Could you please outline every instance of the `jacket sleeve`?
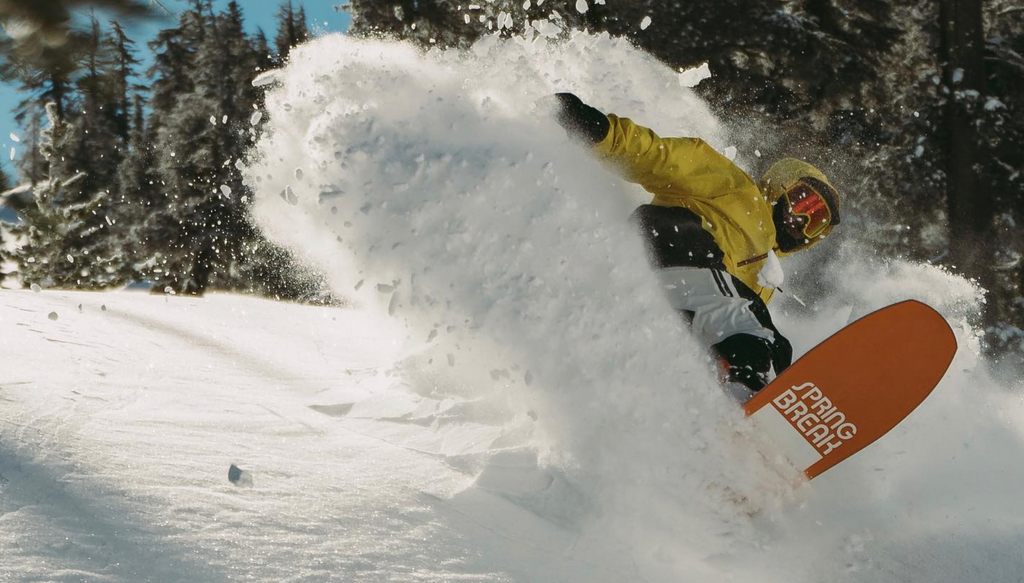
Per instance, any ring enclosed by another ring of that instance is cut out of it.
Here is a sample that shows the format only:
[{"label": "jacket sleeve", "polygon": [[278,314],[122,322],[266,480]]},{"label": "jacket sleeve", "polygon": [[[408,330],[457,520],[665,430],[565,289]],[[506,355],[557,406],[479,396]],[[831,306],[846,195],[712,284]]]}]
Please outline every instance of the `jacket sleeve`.
[{"label": "jacket sleeve", "polygon": [[738,167],[699,138],[661,138],[653,131],[628,120],[609,113],[608,118],[610,127],[605,138],[594,146],[595,152],[609,163],[627,180],[639,184],[662,199],[697,198],[714,198],[735,191],[737,187],[749,180]]}]

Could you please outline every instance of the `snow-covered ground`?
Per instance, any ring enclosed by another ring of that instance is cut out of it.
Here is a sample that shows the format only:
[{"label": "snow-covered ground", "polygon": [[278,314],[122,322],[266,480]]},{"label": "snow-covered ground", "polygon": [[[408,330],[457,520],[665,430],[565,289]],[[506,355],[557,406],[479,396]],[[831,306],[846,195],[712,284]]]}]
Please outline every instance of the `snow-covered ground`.
[{"label": "snow-covered ground", "polygon": [[[0,581],[674,581],[687,575],[706,581],[819,581],[826,572],[830,579],[857,581],[1016,581],[1020,574],[1024,519],[1018,509],[1022,428],[1020,399],[975,385],[977,376],[955,370],[925,405],[888,437],[811,484],[760,498],[763,508],[737,502],[737,493],[756,484],[718,482],[731,464],[765,465],[735,452],[745,441],[702,448],[693,468],[672,467],[680,458],[660,442],[635,455],[657,464],[639,477],[630,464],[600,470],[546,464],[560,444],[542,436],[542,419],[507,393],[512,383],[485,375],[470,380],[428,348],[409,353],[399,331],[377,316],[356,309],[300,306],[245,297],[165,298],[139,293],[5,292],[0,306],[3,364],[0,400]],[[646,430],[627,417],[602,429],[610,440]],[[236,485],[227,480],[232,463],[248,474]],[[700,417],[694,422],[708,426],[726,420]],[[702,489],[674,479],[690,474]],[[691,443],[681,440],[674,448],[691,451]]]},{"label": "snow-covered ground", "polygon": [[[215,296],[204,300],[163,298],[137,293],[5,292],[0,313],[4,362],[0,396],[0,581],[475,581],[599,579],[615,572],[626,578],[631,568],[623,553],[604,553],[599,546],[576,548],[580,533],[482,488],[472,488],[483,453],[504,451],[484,479],[529,491],[549,488],[552,479],[513,447],[521,441],[495,415],[459,413],[483,405],[441,392],[420,394],[392,370],[402,357],[387,330],[355,310],[306,307],[241,297]],[[231,463],[249,473],[251,484],[234,485],[227,479]],[[500,475],[521,466],[511,481]]]},{"label": "snow-covered ground", "polygon": [[[832,273],[807,282],[814,255],[783,260],[788,290],[771,308],[801,353],[857,316],[904,298],[923,299],[948,317],[961,348],[945,380],[922,406],[885,438],[808,485],[796,480],[714,384],[706,359],[668,307],[625,218],[642,195],[604,170],[551,122],[540,98],[560,89],[669,133],[699,135],[724,151],[734,144],[682,78],[622,41],[580,34],[557,48],[539,40],[485,41],[469,52],[419,52],[403,45],[325,37],[296,50],[288,67],[261,80],[268,88],[266,131],[245,169],[263,229],[323,269],[351,307],[311,307],[221,294],[199,299],[129,293],[5,292],[0,297],[0,581],[704,581],[1020,581],[1024,527],[1018,492],[1024,478],[1021,386],[1001,387],[987,376],[969,324],[981,297],[973,286],[936,268],[862,257],[852,235],[835,237],[842,259]],[[236,483],[227,479],[233,463],[245,472]]]}]

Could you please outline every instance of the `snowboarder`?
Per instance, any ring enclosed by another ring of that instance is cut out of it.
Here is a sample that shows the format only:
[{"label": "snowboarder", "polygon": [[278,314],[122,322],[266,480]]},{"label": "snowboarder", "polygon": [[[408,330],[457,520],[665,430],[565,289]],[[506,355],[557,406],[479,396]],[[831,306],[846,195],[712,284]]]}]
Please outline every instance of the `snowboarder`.
[{"label": "snowboarder", "polygon": [[597,157],[609,163],[624,179],[638,184],[654,195],[651,203],[639,206],[631,216],[642,232],[651,261],[667,291],[672,305],[690,324],[697,337],[710,347],[722,368],[723,381],[729,393],[743,402],[766,385],[773,367],[776,375],[792,363],[792,346],[773,323],[767,307],[783,277],[777,258],[812,247],[825,238],[840,221],[841,197],[822,172],[806,162],[790,158],[774,163],[757,184],[739,167],[698,138],[661,138],[649,129],[612,114],[605,115],[570,93],[555,94],[556,119],[574,138],[590,146]]}]

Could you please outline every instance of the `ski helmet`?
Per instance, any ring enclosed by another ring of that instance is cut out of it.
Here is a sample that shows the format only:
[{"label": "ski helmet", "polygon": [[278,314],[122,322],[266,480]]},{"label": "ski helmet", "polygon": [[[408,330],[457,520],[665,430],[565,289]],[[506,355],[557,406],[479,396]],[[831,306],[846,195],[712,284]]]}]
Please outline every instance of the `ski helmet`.
[{"label": "ski helmet", "polygon": [[803,226],[803,241],[790,250],[809,248],[828,235],[841,220],[842,198],[823,173],[809,163],[793,158],[786,158],[774,164],[763,176],[758,185],[762,193],[770,204],[777,206],[781,201],[789,213],[804,217]]}]

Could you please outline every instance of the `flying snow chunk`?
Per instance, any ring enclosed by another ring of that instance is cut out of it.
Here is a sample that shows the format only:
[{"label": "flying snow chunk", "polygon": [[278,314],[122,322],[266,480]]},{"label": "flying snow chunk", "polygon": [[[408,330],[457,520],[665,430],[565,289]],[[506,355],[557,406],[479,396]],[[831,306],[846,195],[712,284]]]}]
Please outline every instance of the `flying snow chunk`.
[{"label": "flying snow chunk", "polygon": [[262,112],[257,111],[251,116],[249,121],[250,125],[255,126],[259,124],[263,116]]},{"label": "flying snow chunk", "polygon": [[212,125],[216,125],[217,123],[215,116],[210,116],[209,120]]},{"label": "flying snow chunk", "polygon": [[11,147],[10,152],[10,160],[14,161],[13,160],[15,159],[16,149],[13,147]]},{"label": "flying snow chunk", "polygon": [[265,72],[257,76],[252,82],[252,87],[262,87],[279,82],[279,72],[276,70]]},{"label": "flying snow chunk", "polygon": [[291,187],[292,186],[287,186],[280,194],[281,198],[285,200],[290,205],[294,206],[298,204],[298,200]]},{"label": "flying snow chunk", "polygon": [[231,464],[228,471],[228,480],[233,484],[240,487],[251,487],[254,485],[251,473],[238,467],[237,465]]},{"label": "flying snow chunk", "polygon": [[40,293],[42,289],[37,283],[33,283],[30,287],[32,291],[36,293]]},{"label": "flying snow chunk", "polygon": [[737,153],[737,148],[734,146],[727,146],[723,152],[725,157],[731,161],[735,160]]},{"label": "flying snow chunk", "polygon": [[769,251],[765,265],[758,274],[758,284],[764,287],[779,287],[784,281],[785,275],[780,262],[774,251]]},{"label": "flying snow chunk", "polygon": [[679,78],[679,82],[680,86],[688,88],[696,87],[702,81],[712,76],[708,63],[706,62],[699,67],[685,70],[680,73]]},{"label": "flying snow chunk", "polygon": [[537,30],[539,34],[545,37],[554,37],[561,33],[561,28],[549,20],[533,21],[533,28]]},{"label": "flying snow chunk", "polygon": [[640,26],[641,30],[645,30],[651,25],[652,21],[651,17],[649,16],[645,16],[641,22]]},{"label": "flying snow chunk", "polygon": [[232,189],[227,185],[221,185],[220,188],[221,191],[224,196],[230,196],[232,192]]},{"label": "flying snow chunk", "polygon": [[20,142],[20,138],[16,134],[12,132],[9,136],[10,136],[10,139],[17,143],[18,142]]},{"label": "flying snow chunk", "polygon": [[52,321],[56,321],[58,318],[58,316],[57,312],[53,311],[48,314],[48,319]]},{"label": "flying snow chunk", "polygon": [[498,44],[499,40],[498,39],[499,35],[483,35],[472,47],[471,49],[473,53],[481,57],[486,56],[489,51]]},{"label": "flying snow chunk", "polygon": [[588,4],[586,0],[577,0],[575,7],[577,11],[581,14],[583,14],[587,12],[589,8]]},{"label": "flying snow chunk", "polygon": [[295,175],[296,180],[302,180],[304,176],[304,171],[300,168],[296,168],[294,172],[294,177]]}]

